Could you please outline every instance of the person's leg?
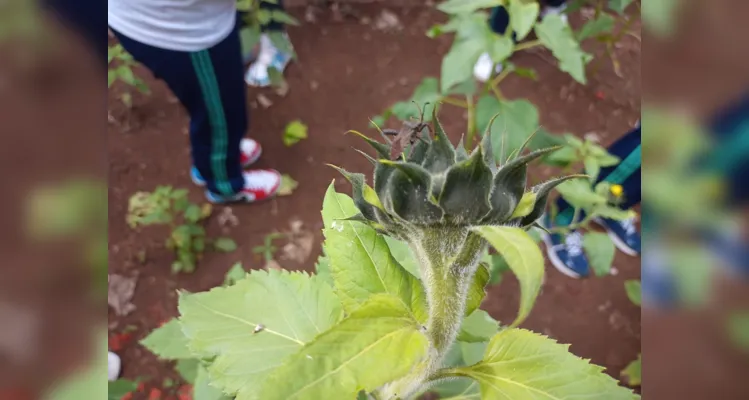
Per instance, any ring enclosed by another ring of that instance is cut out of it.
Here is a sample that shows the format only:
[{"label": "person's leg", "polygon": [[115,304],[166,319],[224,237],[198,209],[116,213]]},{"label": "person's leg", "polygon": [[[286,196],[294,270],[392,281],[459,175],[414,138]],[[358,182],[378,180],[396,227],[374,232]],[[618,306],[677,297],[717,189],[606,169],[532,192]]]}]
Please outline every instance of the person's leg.
[{"label": "person's leg", "polygon": [[138,61],[150,69],[157,78],[163,79],[190,114],[190,134],[193,162],[205,182],[210,192],[230,197],[244,188],[244,180],[239,159],[240,141],[246,129],[247,123],[246,102],[243,85],[241,85],[242,67],[238,36],[235,32],[212,49],[196,52],[183,52],[160,49],[137,42],[114,31],[122,46]]},{"label": "person's leg", "polygon": [[89,46],[103,64],[105,59],[104,55],[108,47],[107,39],[109,38],[105,35],[106,23],[101,17],[106,11],[106,5],[102,2],[98,0],[78,0],[74,1],[66,0],[44,0],[40,3],[44,8],[48,9],[58,16],[63,24],[76,31],[88,42]]}]

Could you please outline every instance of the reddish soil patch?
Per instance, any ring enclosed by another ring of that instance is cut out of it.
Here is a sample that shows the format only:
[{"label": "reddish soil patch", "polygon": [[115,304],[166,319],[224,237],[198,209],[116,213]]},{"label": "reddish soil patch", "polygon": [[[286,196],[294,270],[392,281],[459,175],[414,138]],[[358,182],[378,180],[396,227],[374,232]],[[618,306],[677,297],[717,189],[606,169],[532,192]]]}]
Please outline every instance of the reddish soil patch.
[{"label": "reddish soil patch", "polygon": [[[153,385],[159,385],[165,377],[176,377],[169,364],[158,360],[136,342],[162,322],[176,314],[176,288],[199,292],[220,284],[230,265],[241,260],[246,268],[259,268],[264,264],[251,252],[269,232],[288,229],[291,219],[301,220],[316,236],[315,252],[303,263],[283,263],[286,268],[311,270],[319,251],[321,220],[319,211],[326,186],[335,179],[341,190],[348,190],[340,177],[324,164],[331,161],[350,170],[369,170],[368,162],[350,148],[362,143],[342,133],[348,129],[366,129],[368,119],[396,101],[406,99],[425,75],[438,76],[442,57],[449,47],[449,39],[431,40],[423,32],[442,16],[428,8],[394,9],[406,28],[398,34],[385,33],[355,19],[336,20],[329,15],[319,15],[316,23],[308,23],[289,31],[301,61],[291,65],[285,74],[291,90],[284,98],[263,90],[274,104],[265,110],[253,100],[249,135],[259,140],[265,148],[260,167],[274,167],[301,182],[294,194],[257,205],[230,207],[240,222],[236,228],[223,228],[212,218],[208,234],[228,233],[239,243],[239,250],[228,254],[207,254],[193,275],[173,275],[168,271],[173,256],[160,245],[164,232],[156,229],[131,230],[125,223],[128,198],[135,192],[166,184],[190,189],[193,200],[202,201],[202,191],[192,186],[188,175],[189,161],[186,115],[161,83],[155,82],[146,71],[139,71],[153,89],[152,96],[135,96],[135,108],[129,116],[116,99],[116,91],[110,94],[110,112],[119,121],[109,124],[109,212],[110,272],[125,275],[140,273],[134,300],[137,310],[125,318],[109,317],[112,334],[133,326],[132,341],[121,348],[125,378],[148,377]],[[607,368],[616,378],[624,366],[638,355],[640,342],[640,310],[627,300],[622,282],[639,277],[639,259],[618,255],[615,262],[618,275],[600,279],[573,281],[550,268],[541,297],[524,326],[571,344],[573,352]],[[549,54],[522,53],[512,61],[538,70],[539,82],[510,77],[502,89],[508,98],[527,98],[540,108],[544,127],[555,133],[596,134],[605,145],[625,133],[639,117],[639,43],[628,36],[618,51],[624,78],[616,77],[605,58],[597,75],[591,77],[588,87],[579,85],[549,62]],[[517,311],[517,286],[513,278],[491,289],[483,307],[501,321],[508,321]],[[285,124],[298,118],[309,126],[309,138],[288,149],[280,139]],[[466,125],[459,110],[450,110],[441,118],[456,142]],[[356,6],[359,15],[374,18],[381,9],[374,6]],[[554,172],[549,168],[539,166],[533,173],[539,178]],[[146,251],[145,263],[138,260],[138,252]],[[261,91],[247,90],[251,100]],[[302,9],[291,12],[301,17]]]}]

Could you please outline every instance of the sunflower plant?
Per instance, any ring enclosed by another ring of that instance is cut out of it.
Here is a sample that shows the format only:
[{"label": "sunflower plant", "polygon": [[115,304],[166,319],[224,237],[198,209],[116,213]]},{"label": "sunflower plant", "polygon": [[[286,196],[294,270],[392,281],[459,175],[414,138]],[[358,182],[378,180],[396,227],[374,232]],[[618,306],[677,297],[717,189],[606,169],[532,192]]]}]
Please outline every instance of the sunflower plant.
[{"label": "sunflower plant", "polygon": [[[555,148],[516,154],[501,164],[494,163],[490,134],[470,153],[463,145],[453,146],[435,118],[431,136],[425,130],[418,141],[395,160],[389,159],[390,145],[364,137],[375,150],[373,185],[369,186],[363,174],[339,170],[353,185],[352,197],[338,192],[332,183],[324,196],[322,211],[324,231],[325,276],[280,270],[253,271],[232,285],[200,293],[180,293],[178,318],[170,324],[172,339],[163,344],[200,360],[207,384],[238,400],[345,399],[415,399],[427,391],[456,390],[484,399],[633,399],[640,398],[597,367],[569,352],[568,346],[518,326],[527,318],[543,282],[544,262],[540,250],[527,231],[542,213],[549,192],[560,183],[576,176],[565,176],[526,189],[527,165]],[[490,273],[482,260],[488,246],[502,254],[520,282],[520,310],[512,323],[500,324],[479,308]],[[416,269],[410,272],[391,254],[391,242],[406,243],[414,256]],[[464,347],[471,351],[456,355]]]}]

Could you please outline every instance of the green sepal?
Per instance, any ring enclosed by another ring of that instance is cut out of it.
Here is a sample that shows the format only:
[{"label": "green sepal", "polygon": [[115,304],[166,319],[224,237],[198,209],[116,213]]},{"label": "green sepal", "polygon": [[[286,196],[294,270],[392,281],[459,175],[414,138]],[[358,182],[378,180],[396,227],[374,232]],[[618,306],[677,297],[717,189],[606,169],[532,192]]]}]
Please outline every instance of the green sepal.
[{"label": "green sepal", "polygon": [[542,216],[545,210],[547,201],[551,190],[566,180],[577,178],[587,178],[587,175],[572,175],[554,179],[535,186],[530,190],[536,194],[536,202],[531,212],[520,220],[520,226],[526,227],[532,224]]},{"label": "green sepal", "polygon": [[489,196],[492,190],[492,172],[483,160],[483,153],[479,146],[471,157],[448,170],[445,181],[438,199],[440,207],[451,218],[454,223],[460,224],[474,222],[491,212],[491,205],[489,201]]},{"label": "green sepal", "polygon": [[355,134],[367,142],[371,146],[375,149],[379,157],[384,158],[389,158],[390,152],[390,145],[385,144],[378,142],[359,132],[354,130],[350,130],[345,133],[351,133]]},{"label": "green sepal", "polygon": [[327,164],[331,167],[335,169],[351,183],[352,187],[352,197],[355,204],[365,218],[372,221],[376,221],[376,216],[374,210],[379,205],[379,199],[376,203],[374,202],[367,201],[365,194],[366,188],[372,189],[366,185],[364,174],[356,173],[351,173],[341,168],[331,164]]},{"label": "green sepal", "polygon": [[429,201],[432,187],[431,177],[428,171],[417,165],[409,163],[385,160],[379,160],[379,166],[393,170],[384,192],[378,192],[379,197],[383,203],[385,210],[390,213],[398,216],[404,220],[417,224],[430,224],[441,220],[443,216],[442,210]]},{"label": "green sepal", "polygon": [[461,162],[466,160],[470,157],[465,147],[464,142],[464,136],[461,136],[460,140],[456,148],[456,160],[457,162]]},{"label": "green sepal", "polygon": [[491,130],[493,123],[500,114],[495,114],[490,120],[484,133],[480,145],[483,151],[484,155],[484,159],[487,165],[489,166],[493,173],[497,173],[498,167],[494,158],[492,143],[492,137]]},{"label": "green sepal", "polygon": [[430,172],[438,174],[446,170],[455,163],[456,156],[456,152],[454,148],[445,133],[441,125],[436,117],[436,112],[435,110],[434,121],[434,126],[435,136],[427,151],[423,165],[424,168]]},{"label": "green sepal", "polygon": [[497,224],[505,222],[513,213],[525,191],[528,164],[538,158],[557,149],[556,147],[538,150],[512,160],[502,166],[494,177],[494,189],[491,195],[490,201],[492,206],[492,212],[481,222],[492,224]]},{"label": "green sepal", "polygon": [[421,135],[421,140],[418,140],[412,147],[407,159],[408,162],[414,163],[419,165],[424,162],[428,150],[432,141],[430,135]]}]

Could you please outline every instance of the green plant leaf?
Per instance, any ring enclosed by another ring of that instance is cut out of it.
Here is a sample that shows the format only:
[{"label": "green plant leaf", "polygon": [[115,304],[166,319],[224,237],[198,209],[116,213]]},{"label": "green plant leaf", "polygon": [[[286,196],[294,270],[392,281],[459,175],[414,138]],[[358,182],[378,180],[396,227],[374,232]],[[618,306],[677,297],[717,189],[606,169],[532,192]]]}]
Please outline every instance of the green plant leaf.
[{"label": "green plant leaf", "polygon": [[306,125],[299,120],[295,120],[287,124],[284,131],[283,137],[283,141],[285,146],[291,146],[308,137],[308,129]]},{"label": "green plant leaf", "polygon": [[225,275],[224,286],[228,286],[232,285],[248,276],[247,272],[244,268],[241,262],[236,262],[229,270]]},{"label": "green plant leaf", "polygon": [[296,188],[298,187],[299,183],[293,179],[289,174],[283,174],[281,178],[281,183],[277,195],[280,196],[284,196],[291,195]]},{"label": "green plant leaf", "polygon": [[615,24],[615,20],[610,14],[602,13],[598,18],[587,21],[577,34],[577,40],[580,42],[588,38],[595,37],[605,32],[611,32],[613,29]]},{"label": "green plant leaf", "polygon": [[513,54],[514,48],[514,43],[511,38],[499,35],[495,35],[493,39],[490,42],[489,50],[489,54],[492,60],[495,64],[499,64],[506,60]]},{"label": "green plant leaf", "polygon": [[387,244],[391,254],[401,266],[414,276],[420,279],[420,273],[417,261],[407,243],[397,239],[387,236],[383,236]]},{"label": "green plant leaf", "polygon": [[108,400],[121,400],[123,396],[136,390],[138,385],[136,382],[124,379],[119,379],[117,380],[108,382]]},{"label": "green plant leaf", "polygon": [[279,22],[284,24],[297,26],[300,25],[299,21],[288,13],[278,10],[272,10],[271,17],[273,21]]},{"label": "green plant leaf", "polygon": [[521,0],[510,0],[509,6],[510,20],[510,24],[512,28],[516,33],[517,41],[522,41],[532,29],[538,18],[540,8],[538,2],[525,2]]},{"label": "green plant leaf", "polygon": [[496,160],[501,164],[511,154],[522,146],[530,135],[534,133],[539,127],[539,114],[537,108],[527,100],[498,101],[494,96],[487,95],[480,98],[476,105],[476,128],[478,132],[484,132],[493,117],[497,116],[491,127],[493,153]]},{"label": "green plant leaf", "polygon": [[198,222],[202,218],[202,214],[201,207],[195,204],[189,204],[184,212],[184,217],[187,222],[194,223]]},{"label": "green plant leaf", "polygon": [[240,393],[240,398],[254,399],[270,372],[281,365],[286,358],[300,350],[304,344],[309,342],[339,321],[342,316],[340,303],[332,288],[314,276],[309,276],[305,273],[274,270],[266,271],[254,270],[246,278],[229,287],[214,288],[207,292],[192,294],[181,293],[179,301],[180,321],[192,352],[202,358],[215,358],[208,370],[212,384],[228,394]]},{"label": "green plant leaf", "polygon": [[503,0],[448,0],[438,5],[436,9],[449,14],[453,14],[470,13],[485,8],[492,8],[503,4]]},{"label": "green plant leaf", "polygon": [[477,382],[467,378],[459,378],[441,383],[432,391],[438,394],[440,400],[481,400],[481,395],[478,384]]},{"label": "green plant leaf", "polygon": [[638,280],[627,280],[624,284],[626,293],[630,301],[637,306],[641,306],[642,302],[641,297],[642,297],[641,292],[641,282]]},{"label": "green plant leaf", "polygon": [[590,364],[587,360],[579,358],[568,351],[568,345],[563,345],[545,336],[521,329],[505,329],[493,337],[481,362],[473,366],[454,369],[450,370],[449,376],[460,376],[472,378],[479,382],[483,399],[538,399],[571,400],[594,399],[619,400],[639,399],[638,395],[626,388],[619,386],[617,381],[604,373],[601,367]]},{"label": "green plant leaf", "polygon": [[499,328],[498,322],[491,317],[486,311],[478,309],[464,319],[457,340],[463,342],[472,343],[489,341],[497,332]]},{"label": "green plant leaf", "polygon": [[610,273],[615,253],[615,246],[607,234],[598,232],[587,232],[583,237],[583,247],[588,258],[591,266],[596,276],[604,276]]},{"label": "green plant leaf", "polygon": [[267,33],[267,34],[272,44],[280,51],[284,53],[289,54],[296,60],[296,54],[288,38],[283,31],[271,31]]},{"label": "green plant leaf", "polygon": [[140,341],[140,344],[159,357],[166,360],[187,359],[194,357],[193,353],[188,349],[188,344],[187,339],[183,333],[180,323],[177,319],[172,319],[160,327],[154,330],[145,338]]},{"label": "green plant leaf", "polygon": [[469,79],[472,77],[473,68],[480,55],[486,50],[485,43],[479,40],[457,40],[456,38],[449,52],[443,57],[441,71],[441,91],[445,93],[450,91],[452,87]]},{"label": "green plant leaf", "polygon": [[578,179],[574,179],[563,182],[555,188],[562,194],[562,195],[566,201],[574,207],[579,207],[585,209],[589,209],[595,206],[603,205],[607,203],[607,199],[593,191],[588,180]]},{"label": "green plant leaf", "polygon": [[249,57],[255,49],[255,47],[259,44],[261,35],[260,26],[247,26],[240,29],[240,39],[243,57]]},{"label": "green plant leaf", "polygon": [[642,381],[642,356],[643,355],[639,354],[636,360],[632,361],[621,373],[622,377],[625,378],[628,385],[634,387],[640,386]]},{"label": "green plant leaf", "polygon": [[[414,90],[411,96],[410,100],[396,103],[391,107],[392,114],[401,121],[406,121],[412,118],[419,118],[419,108],[422,108],[424,115],[424,121],[431,121],[433,114],[433,108],[441,98],[439,87],[439,80],[434,77],[425,77]],[[379,127],[384,124],[384,121],[376,121]]]},{"label": "green plant leaf", "polygon": [[224,395],[221,390],[211,385],[210,382],[209,372],[202,366],[198,366],[195,381],[193,387],[193,400],[230,400],[230,398]]},{"label": "green plant leaf", "polygon": [[559,15],[548,14],[541,22],[535,25],[535,31],[539,39],[545,46],[551,50],[554,55],[559,61],[559,68],[568,73],[577,81],[582,84],[586,84],[585,70],[585,66],[592,56],[582,51],[571,29],[567,23],[563,21]]},{"label": "green plant leaf", "polygon": [[475,274],[467,295],[465,315],[469,315],[479,308],[486,294],[485,288],[491,276],[490,270],[484,265],[479,265]]},{"label": "green plant leaf", "polygon": [[[322,217],[325,225],[324,234],[326,239],[324,245],[325,252],[329,258],[332,275],[337,293],[347,313],[352,312],[367,300],[372,294],[387,293],[399,298],[408,306],[425,298],[420,282],[396,261],[391,254],[384,238],[367,225],[354,221],[344,220],[360,213],[351,198],[344,194],[336,193],[332,183],[326,193],[323,203]],[[421,321],[425,316],[416,316]],[[352,269],[352,265],[358,266]]]},{"label": "green plant leaf", "polygon": [[543,282],[544,270],[544,258],[538,246],[528,234],[521,228],[502,226],[483,226],[475,229],[479,234],[486,239],[505,260],[519,281],[521,290],[520,307],[517,317],[511,326],[515,327],[525,320],[533,306]]},{"label": "green plant leaf", "polygon": [[589,176],[589,180],[592,182],[596,181],[600,172],[601,167],[596,158],[591,157],[587,157],[583,160],[584,164],[585,174]]},{"label": "green plant leaf", "polygon": [[217,250],[223,252],[231,252],[236,250],[237,246],[236,242],[232,239],[227,237],[223,237],[221,238],[217,238],[213,243],[213,247]]},{"label": "green plant leaf", "polygon": [[[269,377],[261,389],[258,398],[265,400],[324,399],[353,399],[361,389],[369,392],[408,373],[427,353],[428,339],[420,332],[420,325],[412,316],[410,311],[399,298],[388,295],[378,295],[373,297],[344,320],[319,336],[291,357]],[[244,400],[241,396],[236,400]]]},{"label": "green plant leaf", "polygon": [[178,360],[175,364],[175,369],[179,374],[187,383],[194,384],[197,378],[198,369],[200,366],[200,360],[194,358],[189,359],[182,359]]},{"label": "green plant leaf", "polygon": [[315,265],[316,276],[317,276],[322,280],[327,283],[328,283],[332,288],[334,284],[332,276],[331,276],[329,260],[325,254],[319,255],[319,257]]},{"label": "green plant leaf", "polygon": [[631,4],[633,0],[609,0],[608,3],[609,8],[621,14],[623,14],[626,8]]},{"label": "green plant leaf", "polygon": [[484,342],[470,343],[460,342],[462,356],[465,363],[465,365],[473,365],[481,361],[488,345],[489,341]]}]

